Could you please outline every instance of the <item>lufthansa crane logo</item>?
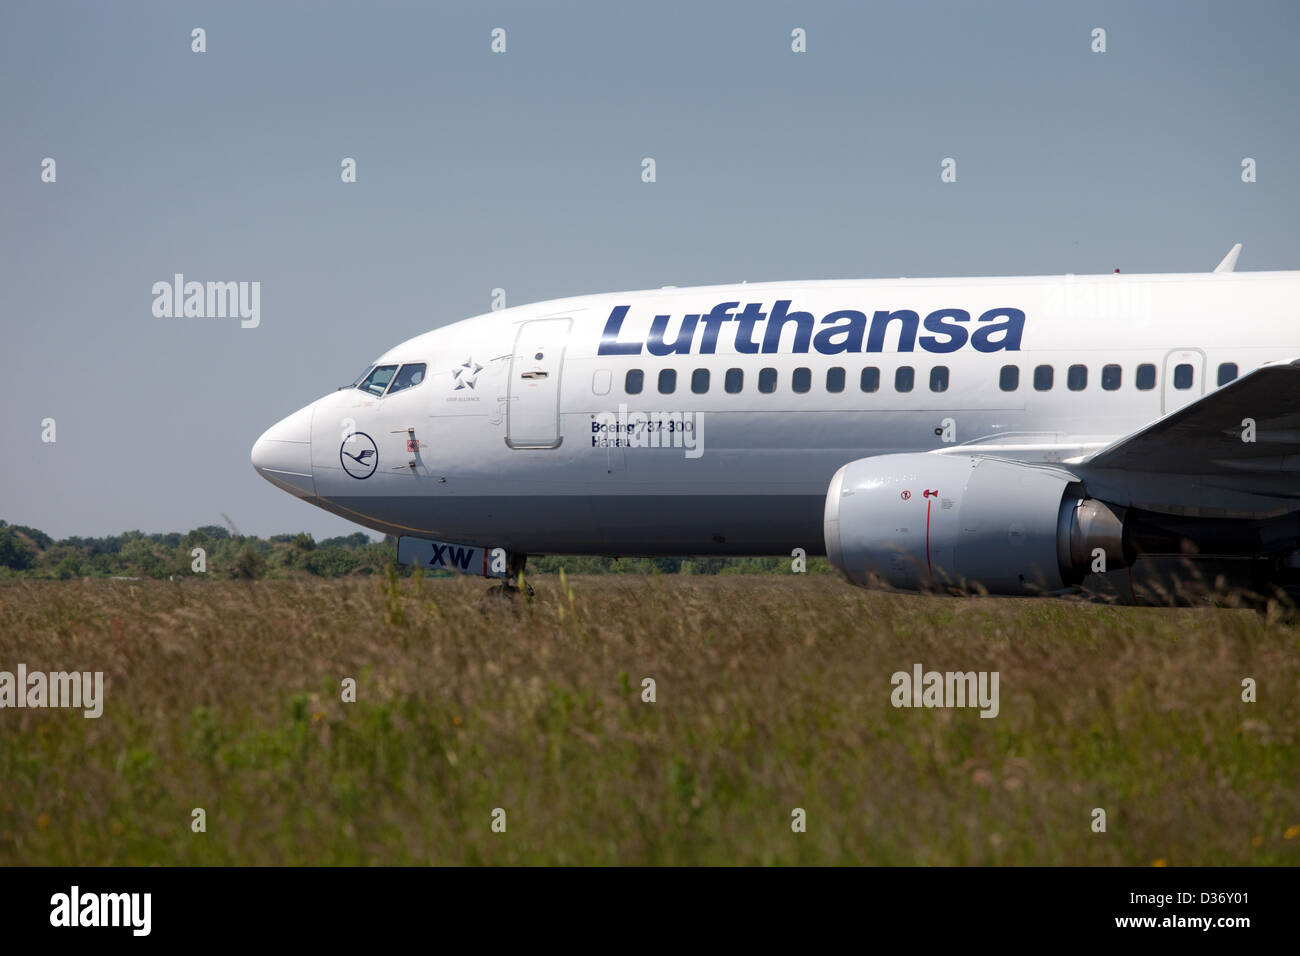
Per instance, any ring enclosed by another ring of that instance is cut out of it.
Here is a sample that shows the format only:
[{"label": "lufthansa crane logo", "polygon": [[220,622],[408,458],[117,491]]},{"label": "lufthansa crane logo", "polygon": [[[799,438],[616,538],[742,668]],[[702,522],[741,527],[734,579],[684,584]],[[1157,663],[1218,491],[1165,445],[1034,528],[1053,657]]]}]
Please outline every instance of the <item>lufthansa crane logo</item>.
[{"label": "lufthansa crane logo", "polygon": [[369,435],[356,431],[347,437],[340,447],[340,461],[343,468],[351,477],[362,480],[371,476],[377,468],[378,456],[375,443]]}]

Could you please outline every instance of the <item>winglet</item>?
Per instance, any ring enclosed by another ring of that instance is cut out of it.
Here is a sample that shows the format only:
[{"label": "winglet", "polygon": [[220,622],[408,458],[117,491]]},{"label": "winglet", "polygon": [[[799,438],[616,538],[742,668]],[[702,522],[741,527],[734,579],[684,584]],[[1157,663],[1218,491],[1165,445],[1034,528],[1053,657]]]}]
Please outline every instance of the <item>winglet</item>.
[{"label": "winglet", "polygon": [[1242,243],[1236,243],[1229,251],[1218,265],[1213,271],[1215,273],[1231,273],[1235,271],[1235,267],[1242,247]]}]

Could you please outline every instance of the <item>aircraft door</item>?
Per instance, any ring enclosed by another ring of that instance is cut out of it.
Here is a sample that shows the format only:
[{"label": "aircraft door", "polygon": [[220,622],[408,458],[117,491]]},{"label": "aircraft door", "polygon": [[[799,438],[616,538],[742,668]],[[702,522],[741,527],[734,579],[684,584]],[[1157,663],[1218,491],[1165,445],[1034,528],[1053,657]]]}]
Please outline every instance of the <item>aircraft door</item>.
[{"label": "aircraft door", "polygon": [[554,449],[561,444],[559,413],[560,387],[564,353],[571,322],[568,317],[527,321],[519,327],[512,357],[508,391],[506,443],[510,448]]},{"label": "aircraft door", "polygon": [[1205,355],[1200,349],[1178,349],[1168,353],[1165,358],[1161,385],[1162,393],[1162,414],[1168,414],[1201,397],[1205,391]]}]

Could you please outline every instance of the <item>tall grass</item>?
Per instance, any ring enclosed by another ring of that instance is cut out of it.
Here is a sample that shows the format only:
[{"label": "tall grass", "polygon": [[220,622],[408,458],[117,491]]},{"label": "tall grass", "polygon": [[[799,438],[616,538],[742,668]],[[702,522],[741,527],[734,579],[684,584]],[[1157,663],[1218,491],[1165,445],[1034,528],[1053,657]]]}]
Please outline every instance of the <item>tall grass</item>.
[{"label": "tall grass", "polygon": [[[825,576],[536,577],[534,599],[487,597],[481,580],[362,579],[241,582],[16,582],[0,587],[0,670],[104,670],[108,687],[102,719],[60,710],[0,710],[0,864],[810,864],[1295,864],[1300,861],[1300,653],[1295,630],[1245,611],[1111,608],[1054,601],[928,598],[861,592]],[[975,709],[894,709],[889,678],[917,662],[929,669],[1000,672],[1001,714],[982,720]],[[1241,681],[1258,681],[1258,703],[1242,703]],[[807,833],[791,832],[793,808],[807,811]],[[343,679],[356,679],[357,702],[340,700]],[[206,833],[191,831],[192,809],[206,810]],[[1092,832],[1093,808],[1107,811],[1107,832]],[[506,811],[506,833],[491,831],[493,809]],[[657,701],[642,702],[642,679],[654,679]]]}]

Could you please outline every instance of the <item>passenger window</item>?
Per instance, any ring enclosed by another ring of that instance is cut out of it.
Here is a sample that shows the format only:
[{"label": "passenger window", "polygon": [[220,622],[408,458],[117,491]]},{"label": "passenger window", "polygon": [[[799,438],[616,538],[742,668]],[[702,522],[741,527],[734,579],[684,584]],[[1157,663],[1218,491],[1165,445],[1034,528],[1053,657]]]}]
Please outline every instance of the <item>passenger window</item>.
[{"label": "passenger window", "polygon": [[376,397],[382,396],[397,370],[397,365],[376,366],[357,387]]},{"label": "passenger window", "polygon": [[895,388],[897,392],[910,392],[914,385],[914,369],[910,366],[901,366],[896,370],[895,379]]},{"label": "passenger window", "polygon": [[738,393],[742,390],[743,384],[743,371],[738,368],[732,368],[727,370],[724,382],[725,392],[733,394]]},{"label": "passenger window", "polygon": [[708,369],[701,368],[693,370],[691,382],[691,389],[694,394],[704,394],[708,392],[709,386],[710,374]]},{"label": "passenger window", "polygon": [[1079,391],[1085,389],[1087,382],[1087,370],[1086,365],[1076,364],[1069,366],[1067,373],[1067,387],[1073,391]]},{"label": "passenger window", "polygon": [[879,388],[880,380],[879,369],[875,367],[863,367],[860,379],[860,388],[862,392],[876,392]]},{"label": "passenger window", "polygon": [[1155,387],[1156,379],[1156,369],[1154,364],[1144,363],[1138,366],[1136,370],[1136,387],[1140,390],[1150,390]]},{"label": "passenger window", "polygon": [[775,391],[777,383],[777,372],[775,368],[768,367],[760,370],[758,382],[758,388],[761,393],[771,393]]},{"label": "passenger window", "polygon": [[388,390],[389,395],[415,386],[421,383],[425,375],[426,363],[402,365]]},{"label": "passenger window", "polygon": [[673,369],[662,369],[658,376],[658,391],[662,394],[671,394],[675,392],[676,384],[676,371]]},{"label": "passenger window", "polygon": [[931,369],[930,378],[930,389],[934,392],[942,392],[947,390],[949,379],[949,369],[945,366],[936,366]]},{"label": "passenger window", "polygon": [[810,370],[806,367],[799,367],[794,370],[792,377],[792,388],[795,393],[805,393],[809,391],[811,386],[811,375]]},{"label": "passenger window", "polygon": [[1191,364],[1182,363],[1176,366],[1174,372],[1174,388],[1181,390],[1185,390],[1192,387],[1194,378],[1193,367]]},{"label": "passenger window", "polygon": [[1116,364],[1108,364],[1103,367],[1101,381],[1102,389],[1110,391],[1117,390],[1121,387],[1122,381],[1122,369],[1120,365]]},{"label": "passenger window", "polygon": [[1001,368],[999,382],[1001,391],[1014,391],[1018,389],[1019,383],[1019,370],[1018,366],[1012,365],[1006,365]]},{"label": "passenger window", "polygon": [[625,380],[625,393],[632,395],[639,394],[642,392],[644,380],[644,374],[642,370],[638,369],[631,369],[626,373]]},{"label": "passenger window", "polygon": [[1054,370],[1052,366],[1048,365],[1040,365],[1035,368],[1033,385],[1035,390],[1042,391],[1050,390],[1053,386],[1054,376]]},{"label": "passenger window", "polygon": [[1220,387],[1234,380],[1238,377],[1238,367],[1236,363],[1221,363],[1218,368],[1217,379],[1217,383]]},{"label": "passenger window", "polygon": [[845,386],[845,370],[841,367],[832,367],[827,370],[826,381],[826,390],[830,393],[839,393],[843,391]]}]

